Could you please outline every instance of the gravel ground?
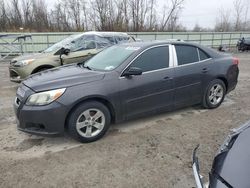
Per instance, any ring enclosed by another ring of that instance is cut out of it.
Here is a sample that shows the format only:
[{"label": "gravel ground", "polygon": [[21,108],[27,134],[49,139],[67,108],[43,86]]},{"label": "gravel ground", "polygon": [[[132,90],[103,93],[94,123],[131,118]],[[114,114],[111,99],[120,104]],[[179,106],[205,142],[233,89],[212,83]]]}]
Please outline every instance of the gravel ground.
[{"label": "gravel ground", "polygon": [[110,130],[103,139],[94,143],[86,144],[80,144],[70,138],[66,135],[62,137],[50,138],[40,137],[23,133],[16,130],[15,120],[12,105],[18,85],[9,81],[8,68],[8,63],[0,63],[0,175],[0,187],[89,187],[119,188],[138,187],[174,187],[178,188],[191,187],[195,186],[192,173],[191,162],[192,151],[197,144],[201,144],[199,152],[201,171],[207,177],[212,161],[214,155],[220,145],[231,128],[236,127],[248,120],[250,112],[250,61],[250,54],[244,53],[234,55],[240,58],[240,73],[239,82],[237,88],[227,96],[221,107],[213,110],[207,110],[203,109],[199,106],[195,106],[172,112],[139,119],[112,126]]}]

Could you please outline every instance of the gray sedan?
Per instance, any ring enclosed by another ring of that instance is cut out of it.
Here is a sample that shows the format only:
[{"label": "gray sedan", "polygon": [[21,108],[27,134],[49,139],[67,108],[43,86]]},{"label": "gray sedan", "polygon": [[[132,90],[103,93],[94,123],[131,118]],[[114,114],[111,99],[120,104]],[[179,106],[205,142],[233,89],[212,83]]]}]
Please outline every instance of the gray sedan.
[{"label": "gray sedan", "polygon": [[219,53],[209,48],[195,44],[183,42],[173,42],[134,43],[117,45],[109,48],[103,51],[85,63],[81,63],[65,66],[35,74],[31,76],[21,84],[18,90],[14,106],[16,114],[19,130],[35,134],[41,134],[54,135],[62,133],[66,130],[75,138],[82,142],[89,142],[94,141],[102,137],[108,129],[111,123],[119,122],[140,116],[150,115],[165,111],[170,111],[182,107],[201,103],[203,107],[211,109],[220,106],[226,94],[233,90],[236,86],[239,71],[238,66],[239,61],[231,56]]}]

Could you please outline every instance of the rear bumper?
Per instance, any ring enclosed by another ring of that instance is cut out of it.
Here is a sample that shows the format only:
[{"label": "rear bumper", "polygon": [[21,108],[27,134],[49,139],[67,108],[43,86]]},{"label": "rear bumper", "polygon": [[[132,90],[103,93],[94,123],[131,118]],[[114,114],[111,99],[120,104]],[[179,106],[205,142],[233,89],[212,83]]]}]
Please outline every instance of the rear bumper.
[{"label": "rear bumper", "polygon": [[25,106],[27,105],[19,106],[15,101],[14,108],[15,112],[17,121],[17,126],[18,130],[29,133],[39,135],[45,135],[50,136],[59,135],[63,133],[64,131],[65,120],[67,112],[66,107],[58,102],[54,102],[48,105],[44,106]]},{"label": "rear bumper", "polygon": [[235,89],[237,85],[238,81],[239,71],[239,69],[237,65],[233,65],[232,68],[231,66],[227,73],[227,78],[228,82],[227,93],[228,93]]}]

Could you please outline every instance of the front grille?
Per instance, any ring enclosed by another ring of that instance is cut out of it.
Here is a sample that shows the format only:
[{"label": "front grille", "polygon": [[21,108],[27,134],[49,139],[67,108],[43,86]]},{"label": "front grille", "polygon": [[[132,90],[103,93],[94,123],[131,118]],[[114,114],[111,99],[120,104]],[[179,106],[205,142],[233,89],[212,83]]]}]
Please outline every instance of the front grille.
[{"label": "front grille", "polygon": [[15,78],[19,76],[15,71],[11,70],[9,71],[10,75],[11,78]]}]

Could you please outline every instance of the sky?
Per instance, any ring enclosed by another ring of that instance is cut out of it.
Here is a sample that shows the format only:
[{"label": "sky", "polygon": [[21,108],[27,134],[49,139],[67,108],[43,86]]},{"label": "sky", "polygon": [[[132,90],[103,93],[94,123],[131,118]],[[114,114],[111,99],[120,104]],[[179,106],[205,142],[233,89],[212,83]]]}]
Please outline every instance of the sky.
[{"label": "sky", "polygon": [[[180,15],[180,20],[179,20],[182,24],[184,26],[188,29],[192,29],[195,25],[195,24],[199,24],[199,26],[207,28],[213,28],[215,24],[216,20],[216,18],[218,15],[219,9],[223,8],[222,7],[226,10],[231,9],[233,9],[233,1],[235,0],[185,0],[184,7]],[[47,3],[49,7],[53,7],[53,6],[56,1],[57,0],[46,0]],[[157,4],[161,7],[163,7],[164,3],[168,1],[165,0],[157,0]]]},{"label": "sky", "polygon": [[[186,0],[184,7],[180,16],[180,21],[183,25],[189,29],[191,29],[196,25],[194,24],[198,24],[203,27],[208,28],[213,28],[215,24],[216,20],[216,18],[219,14],[219,10],[223,7],[224,10],[233,9],[233,0]],[[164,0],[157,0],[159,1],[164,2]]]}]

